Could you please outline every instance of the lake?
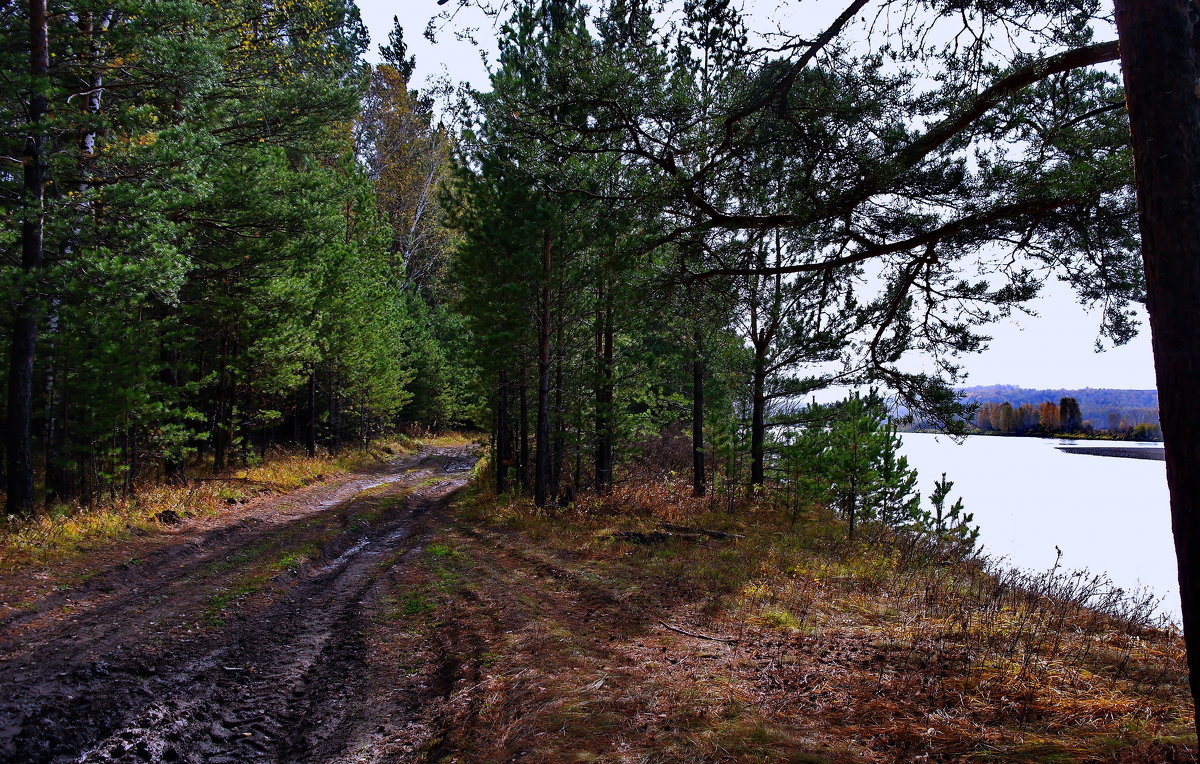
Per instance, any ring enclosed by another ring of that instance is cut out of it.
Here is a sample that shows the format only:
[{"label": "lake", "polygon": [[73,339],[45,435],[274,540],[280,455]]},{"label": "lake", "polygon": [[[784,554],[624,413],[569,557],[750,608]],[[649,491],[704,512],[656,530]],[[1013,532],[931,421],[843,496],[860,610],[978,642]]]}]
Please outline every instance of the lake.
[{"label": "lake", "polygon": [[1062,445],[1108,448],[1161,448],[1161,444],[985,436],[968,437],[961,445],[942,435],[902,433],[903,449],[911,467],[917,469],[924,508],[929,509],[928,494],[943,471],[954,484],[950,502],[960,495],[979,528],[985,553],[1021,568],[1045,570],[1054,564],[1057,546],[1063,550],[1062,566],[1106,573],[1117,585],[1127,589],[1145,587],[1163,598],[1159,610],[1178,622],[1180,608],[1164,461],[1066,453],[1056,447]]}]

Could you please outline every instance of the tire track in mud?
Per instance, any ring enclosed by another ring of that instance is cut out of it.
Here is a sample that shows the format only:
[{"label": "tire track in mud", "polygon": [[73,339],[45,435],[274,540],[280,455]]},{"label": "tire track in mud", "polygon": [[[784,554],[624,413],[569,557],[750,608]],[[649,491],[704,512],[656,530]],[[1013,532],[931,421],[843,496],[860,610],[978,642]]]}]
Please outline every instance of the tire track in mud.
[{"label": "tire track in mud", "polygon": [[[214,541],[164,550],[138,579],[113,583],[119,591],[73,617],[7,640],[0,654],[0,762],[205,762],[212,764],[253,761],[330,763],[363,759],[347,748],[364,738],[363,726],[384,714],[369,699],[366,632],[391,579],[420,551],[430,531],[427,514],[465,483],[473,458],[465,449],[442,449],[413,461],[397,463],[393,472],[350,482],[321,497],[316,509],[279,521],[249,522]],[[275,544],[284,551],[316,541],[322,546],[319,557],[295,571],[284,571],[248,595],[239,614],[212,619],[212,602],[255,565],[250,551]],[[386,708],[387,715],[416,714],[423,692],[437,693],[431,685],[409,691],[409,708]],[[240,555],[251,557],[246,565],[228,564],[217,576],[208,573]],[[210,624],[189,628],[209,611]],[[147,588],[162,601],[147,604]]]}]

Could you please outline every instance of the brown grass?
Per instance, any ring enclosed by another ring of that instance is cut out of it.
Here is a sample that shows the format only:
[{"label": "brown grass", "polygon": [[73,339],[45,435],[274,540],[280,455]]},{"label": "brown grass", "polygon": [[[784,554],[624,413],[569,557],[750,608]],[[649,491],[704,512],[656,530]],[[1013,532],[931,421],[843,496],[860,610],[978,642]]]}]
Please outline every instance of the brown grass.
[{"label": "brown grass", "polygon": [[[129,494],[104,503],[92,505],[66,504],[55,506],[31,519],[17,518],[0,518],[0,575],[32,565],[43,565],[74,558],[110,541],[151,533],[164,526],[157,518],[165,512],[173,512],[180,518],[213,515],[226,506],[243,503],[256,495],[286,492],[358,471],[415,448],[420,443],[406,439],[389,438],[374,442],[366,447],[310,457],[300,452],[281,450],[270,452],[260,464],[233,470],[226,474],[198,476],[181,486],[147,481]],[[455,434],[447,437],[452,439],[464,437]]]},{"label": "brown grass", "polygon": [[[1181,635],[1153,615],[1151,603],[1116,590],[1104,577],[1058,569],[1034,574],[1002,569],[979,560],[954,561],[934,548],[898,537],[849,543],[841,520],[815,508],[794,527],[766,502],[735,501],[733,513],[687,495],[688,487],[670,479],[622,484],[606,497],[587,496],[570,509],[537,510],[518,498],[474,494],[461,501],[457,514],[470,525],[494,529],[492,542],[520,551],[526,566],[564,571],[546,589],[537,577],[518,576],[502,585],[525,593],[510,609],[538,607],[539,631],[512,629],[525,640],[505,646],[505,669],[517,677],[492,686],[488,708],[510,710],[504,740],[490,740],[479,760],[535,738],[543,754],[530,760],[557,761],[552,750],[580,750],[580,761],[815,761],[813,750],[830,761],[1161,762],[1196,760]],[[674,538],[645,546],[613,538],[613,531],[652,531],[664,522],[738,533],[746,538],[704,541]],[[597,622],[594,587],[609,595],[622,622],[604,640],[615,657],[600,659],[579,632]],[[738,639],[736,644],[695,640],[661,628],[659,619],[702,634]],[[547,605],[583,591],[582,607]],[[591,749],[567,739],[596,741]],[[480,592],[499,584],[479,582]]]}]

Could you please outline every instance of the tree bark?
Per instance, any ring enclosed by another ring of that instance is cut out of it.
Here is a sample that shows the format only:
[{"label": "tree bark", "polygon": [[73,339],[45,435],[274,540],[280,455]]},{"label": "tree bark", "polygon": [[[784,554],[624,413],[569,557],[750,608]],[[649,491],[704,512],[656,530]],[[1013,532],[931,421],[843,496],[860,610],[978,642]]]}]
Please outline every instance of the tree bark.
[{"label": "tree bark", "polygon": [[227,335],[223,335],[221,345],[217,376],[218,382],[212,439],[214,462],[213,466],[214,472],[222,472],[226,467],[226,458],[229,439],[227,410],[231,407],[229,386],[226,374],[228,362],[229,344]]},{"label": "tree bark", "polygon": [[522,368],[519,389],[519,414],[520,418],[519,427],[519,453],[518,475],[522,489],[527,492],[530,488],[529,477],[529,438],[528,425],[529,421],[528,408],[528,387],[526,383],[526,371]]},{"label": "tree bark", "polygon": [[310,373],[307,386],[306,397],[306,420],[304,430],[306,452],[309,457],[315,457],[317,453],[317,406],[316,383],[316,372],[315,367]]},{"label": "tree bark", "polygon": [[[160,337],[160,382],[166,387],[174,391],[180,386],[180,381],[178,352],[172,348],[169,349],[164,338]],[[182,457],[177,454],[167,454],[162,463],[164,478],[168,483],[186,482],[185,466]],[[177,401],[176,393],[172,392],[172,399]]]},{"label": "tree bark", "polygon": [[49,67],[47,0],[29,0],[30,70],[33,90],[29,104],[29,120],[33,130],[26,139],[23,159],[22,268],[25,281],[16,306],[11,349],[6,429],[8,434],[7,451],[7,488],[6,511],[13,515],[32,515],[35,506],[34,471],[31,439],[33,378],[39,303],[36,286],[32,282],[40,275],[44,260],[44,211],[46,172],[44,118],[48,110],[47,82]]},{"label": "tree bark", "polygon": [[339,377],[335,372],[331,372],[330,377],[329,400],[329,414],[330,442],[333,452],[340,450],[342,435],[342,402],[339,393]]},{"label": "tree bark", "polygon": [[535,507],[546,506],[551,463],[550,444],[550,389],[552,324],[551,317],[551,296],[552,237],[547,233],[543,236],[541,304],[538,331],[538,391],[535,457],[534,498]]},{"label": "tree bark", "polygon": [[1116,0],[1115,5],[1135,166],[1148,310],[1156,370],[1174,539],[1178,562],[1183,630],[1188,659],[1190,685],[1198,712],[1194,720],[1200,729],[1200,469],[1200,410],[1193,387],[1200,374],[1200,240],[1195,229],[1200,213],[1200,4],[1194,0]]},{"label": "tree bark", "polygon": [[692,442],[693,464],[693,497],[704,497],[706,490],[706,481],[704,435],[704,369],[702,335],[697,330],[694,335],[692,369]]},{"label": "tree bark", "polygon": [[511,443],[508,404],[508,383],[506,371],[501,371],[499,375],[496,436],[495,447],[496,462],[494,466],[496,474],[496,491],[498,495],[506,492],[508,487],[508,473],[511,460]]},{"label": "tree bark", "polygon": [[553,454],[550,471],[550,494],[556,499],[561,496],[560,484],[565,454],[565,443],[564,404],[563,399],[565,379],[564,360],[563,322],[560,314],[555,321],[556,326],[555,337],[554,385],[553,428],[552,444]]},{"label": "tree bark", "polygon": [[598,493],[604,493],[611,489],[613,476],[613,454],[612,409],[614,396],[613,385],[613,314],[611,290],[606,288],[603,279],[598,288],[598,306],[596,348],[597,370],[595,433],[595,467],[594,471],[595,489]]},{"label": "tree bark", "polygon": [[765,387],[767,373],[764,349],[756,353],[753,372],[752,389],[751,444],[751,469],[750,484],[751,488],[763,485],[765,478],[765,410],[766,406]]}]

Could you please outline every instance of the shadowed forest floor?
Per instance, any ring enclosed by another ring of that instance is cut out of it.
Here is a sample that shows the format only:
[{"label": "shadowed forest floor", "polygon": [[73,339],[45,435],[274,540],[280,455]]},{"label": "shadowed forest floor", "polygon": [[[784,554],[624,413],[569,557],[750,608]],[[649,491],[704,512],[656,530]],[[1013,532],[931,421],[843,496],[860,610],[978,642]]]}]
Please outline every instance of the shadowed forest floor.
[{"label": "shadowed forest floor", "polygon": [[[1082,575],[995,578],[973,565],[931,564],[911,550],[869,542],[848,543],[836,518],[812,516],[789,528],[767,509],[682,498],[684,487],[667,482],[620,485],[612,496],[546,512],[466,486],[474,458],[471,446],[436,446],[331,482],[230,507],[227,513],[97,548],[85,575],[83,558],[64,566],[51,590],[5,611],[0,649],[0,762],[749,762],[1070,761],[1195,762],[1180,639],[1116,608],[1104,615],[1075,606],[1089,586]],[[29,568],[6,573],[3,592],[32,591]]]},{"label": "shadowed forest floor", "polygon": [[454,730],[444,743],[453,761],[816,762],[1000,761],[1009,762],[1125,761],[1146,763],[1196,760],[1179,635],[1144,628],[1134,615],[1102,615],[1073,606],[1088,579],[1072,573],[996,580],[974,566],[926,565],[875,543],[845,543],[843,526],[815,517],[791,530],[764,511],[713,512],[705,500],[681,499],[683,485],[622,486],[602,503],[541,513],[526,505],[466,494],[439,537],[441,553],[412,585],[437,593],[425,625],[474,635],[462,646],[464,663],[477,667],[451,703]]}]

